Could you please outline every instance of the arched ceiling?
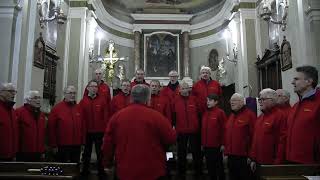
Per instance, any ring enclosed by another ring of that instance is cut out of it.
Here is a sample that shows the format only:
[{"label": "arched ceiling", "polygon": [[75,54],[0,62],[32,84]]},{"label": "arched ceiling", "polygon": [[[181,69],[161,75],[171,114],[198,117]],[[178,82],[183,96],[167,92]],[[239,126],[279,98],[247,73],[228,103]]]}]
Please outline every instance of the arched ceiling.
[{"label": "arched ceiling", "polygon": [[105,8],[111,15],[120,20],[131,23],[133,22],[133,18],[129,15],[133,13],[146,14],[192,14],[197,20],[199,22],[210,18],[216,14],[220,11],[223,5],[226,0],[101,0]]}]

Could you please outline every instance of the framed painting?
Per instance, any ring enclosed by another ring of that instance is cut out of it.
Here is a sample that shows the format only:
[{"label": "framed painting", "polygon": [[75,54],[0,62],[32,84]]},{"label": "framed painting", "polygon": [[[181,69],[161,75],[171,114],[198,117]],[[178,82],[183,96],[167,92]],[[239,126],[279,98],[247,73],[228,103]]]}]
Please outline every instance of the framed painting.
[{"label": "framed painting", "polygon": [[179,34],[173,34],[169,32],[152,32],[154,33],[146,34],[144,36],[144,69],[147,77],[151,79],[168,79],[168,73],[172,70],[176,70],[180,75],[180,71],[179,46]]},{"label": "framed painting", "polygon": [[286,40],[286,36],[284,36],[283,43],[282,41],[280,52],[281,67],[282,71],[285,71],[291,68],[292,68],[292,62],[291,47],[290,43]]},{"label": "framed painting", "polygon": [[33,65],[39,68],[44,69],[45,51],[45,43],[42,36],[42,33],[40,33],[40,37],[35,41],[34,50],[34,58]]}]

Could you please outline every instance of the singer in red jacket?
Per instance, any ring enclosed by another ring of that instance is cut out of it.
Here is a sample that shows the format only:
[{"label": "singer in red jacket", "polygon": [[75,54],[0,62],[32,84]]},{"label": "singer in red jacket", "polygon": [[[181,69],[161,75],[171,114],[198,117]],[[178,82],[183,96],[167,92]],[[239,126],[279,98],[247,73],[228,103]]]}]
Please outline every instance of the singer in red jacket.
[{"label": "singer in red jacket", "polygon": [[247,158],[249,157],[249,153],[251,146],[253,136],[254,126],[257,118],[255,114],[249,109],[244,105],[244,97],[240,94],[236,93],[231,96],[230,102],[232,111],[232,113],[227,120],[224,141],[224,145],[225,147],[224,152],[228,159],[227,163],[229,171],[230,180],[245,180],[249,179],[249,169],[247,165]]},{"label": "singer in red jacket", "polygon": [[29,91],[25,100],[26,103],[21,107],[16,110],[19,124],[19,149],[17,155],[17,161],[23,161],[27,162],[29,161],[34,162],[38,162],[44,160],[46,127],[45,126],[45,115],[40,111],[41,103],[41,97],[38,91]]},{"label": "singer in red jacket", "polygon": [[169,82],[167,86],[163,88],[160,92],[160,95],[165,97],[169,100],[170,106],[171,113],[172,111],[175,97],[179,95],[179,83],[178,78],[179,76],[177,71],[173,70],[171,71],[170,71],[168,75],[169,77]]},{"label": "singer in red jacket", "polygon": [[[94,79],[98,84],[98,94],[99,92],[100,96],[104,96],[104,99],[105,97],[107,103],[110,103],[111,99],[110,87],[104,82],[102,78],[103,78],[102,68],[101,70],[100,68],[95,70],[95,79]],[[87,96],[88,94],[87,86],[84,91],[84,96]]]},{"label": "singer in red jacket", "polygon": [[18,138],[19,134],[18,127],[18,123],[16,115],[14,111],[13,106],[15,104],[14,99],[16,94],[16,90],[13,84],[11,83],[1,83],[0,86],[0,141],[0,161],[11,161],[16,157],[16,153],[18,149]]},{"label": "singer in red jacket", "polygon": [[169,100],[168,101],[167,97],[160,95],[160,82],[157,80],[153,80],[150,82],[151,98],[149,106],[150,107],[155,110],[161,113],[162,114],[169,120],[170,124],[171,124],[172,115],[171,112]]},{"label": "singer in red jacket", "polygon": [[219,96],[223,95],[222,94],[222,90],[220,84],[216,81],[211,79],[210,74],[211,76],[211,69],[208,67],[202,67],[200,71],[200,73],[201,79],[194,84],[192,90],[192,95],[196,96],[199,102],[200,109],[202,113],[206,110],[207,106],[206,104],[207,102],[207,96],[210,94],[215,94]]},{"label": "singer in red jacket", "polygon": [[166,118],[158,112],[147,107],[146,104],[149,100],[150,92],[149,88],[145,85],[137,85],[133,87],[131,94],[133,102],[133,104],[117,112],[111,119],[105,133],[103,147],[103,154],[105,165],[109,166],[113,159],[113,155],[115,152],[115,156],[117,171],[117,176],[122,180],[159,180],[166,175],[166,171],[165,165],[166,159],[165,145],[166,146],[174,143],[177,135]]},{"label": "singer in red jacket", "polygon": [[54,106],[50,113],[48,121],[49,143],[50,147],[54,148],[57,153],[57,157],[59,162],[69,162],[78,163],[80,159],[81,145],[83,145],[85,140],[84,123],[82,116],[81,107],[76,102],[76,90],[74,86],[68,86],[64,91],[64,100]]},{"label": "singer in red jacket", "polygon": [[197,102],[196,97],[190,95],[190,87],[186,82],[182,82],[180,86],[180,95],[175,98],[174,109],[173,123],[176,129],[177,133],[177,149],[178,163],[177,161],[178,167],[178,176],[181,180],[186,178],[186,165],[187,163],[186,158],[188,150],[188,144],[190,144],[192,153],[193,163],[196,178],[200,178],[202,172],[201,167],[201,146],[199,118],[199,108]]},{"label": "singer in red jacket", "polygon": [[286,117],[288,117],[291,110],[290,99],[290,93],[287,91],[283,89],[277,89],[276,92],[278,96],[277,103],[278,104],[277,107],[285,113]]},{"label": "singer in red jacket", "polygon": [[210,179],[215,179],[224,180],[225,178],[224,170],[223,165],[223,154],[222,156],[223,148],[223,141],[224,137],[225,125],[227,118],[223,110],[217,107],[219,96],[215,94],[210,94],[207,98],[207,108],[202,117],[201,138],[201,144],[203,148],[207,166],[208,172]]},{"label": "singer in red jacket", "polygon": [[128,80],[123,80],[121,83],[121,90],[117,95],[112,98],[110,107],[111,109],[111,116],[120,110],[128,106],[130,102],[130,89],[131,91],[130,81]]},{"label": "singer in red jacket", "polygon": [[101,152],[102,138],[110,116],[110,104],[106,102],[106,99],[98,93],[98,86],[97,81],[93,80],[88,83],[87,88],[88,92],[88,96],[84,96],[80,103],[82,111],[82,115],[85,123],[84,123],[86,135],[85,149],[83,155],[83,166],[82,175],[88,175],[90,171],[89,170],[90,161],[91,157],[93,143],[95,144],[95,148],[97,156],[97,160],[98,174],[100,176],[106,176],[102,165]]},{"label": "singer in red jacket", "polygon": [[302,66],[297,68],[296,69],[296,73],[293,80],[294,90],[299,96],[299,100],[293,107],[289,114],[288,121],[288,127],[287,150],[286,157],[288,161],[293,163],[308,164],[316,164],[320,163],[320,135],[319,131],[320,127],[320,91],[315,89],[318,83],[318,72],[316,68],[311,66]]},{"label": "singer in red jacket", "polygon": [[140,84],[144,84],[148,86],[150,85],[145,81],[144,76],[145,76],[145,72],[141,69],[137,69],[135,73],[135,77],[133,81],[131,83],[131,87],[132,89],[135,85]]},{"label": "singer in red jacket", "polygon": [[285,127],[286,118],[284,114],[280,109],[276,107],[277,95],[275,90],[269,89],[264,89],[260,92],[260,96],[259,100],[261,109],[263,114],[259,116],[255,125],[253,140],[251,148],[250,157],[253,161],[251,164],[251,169],[255,171],[256,163],[261,164],[280,164],[284,162],[285,151],[286,135],[286,125]]}]

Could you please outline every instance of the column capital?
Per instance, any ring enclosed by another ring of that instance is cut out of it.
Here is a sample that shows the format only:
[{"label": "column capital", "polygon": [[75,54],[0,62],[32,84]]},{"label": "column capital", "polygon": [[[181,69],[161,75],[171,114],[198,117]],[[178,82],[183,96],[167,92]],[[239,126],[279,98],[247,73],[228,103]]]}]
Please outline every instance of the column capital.
[{"label": "column capital", "polygon": [[138,32],[142,33],[142,29],[143,29],[141,25],[139,24],[133,24],[133,32]]},{"label": "column capital", "polygon": [[181,30],[181,33],[186,33],[184,32],[189,33],[191,32],[190,26],[183,26]]}]

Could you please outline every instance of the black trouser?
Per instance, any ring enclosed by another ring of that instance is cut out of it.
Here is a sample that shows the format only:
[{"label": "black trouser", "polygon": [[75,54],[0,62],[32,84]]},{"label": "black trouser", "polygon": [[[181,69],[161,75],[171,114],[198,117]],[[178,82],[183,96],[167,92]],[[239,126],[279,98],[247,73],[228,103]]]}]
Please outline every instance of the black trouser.
[{"label": "black trouser", "polygon": [[66,163],[68,162],[75,163],[79,163],[80,159],[81,147],[80,145],[76,145],[72,146],[59,146],[58,149],[57,157],[57,161]]},{"label": "black trouser", "polygon": [[228,157],[228,161],[227,165],[229,170],[229,174],[230,180],[249,180],[250,169],[248,164],[247,163],[247,157],[242,156],[238,156],[230,155]]},{"label": "black trouser", "polygon": [[100,132],[102,133],[88,133],[86,136],[86,142],[84,152],[82,157],[83,163],[83,171],[85,172],[89,172],[90,158],[91,160],[92,147],[93,143],[95,144],[95,148],[97,157],[97,161],[98,173],[104,173],[104,169],[102,163],[101,146],[102,146],[104,133]]},{"label": "black trouser", "polygon": [[225,176],[223,164],[223,156],[221,152],[220,153],[220,148],[211,148],[205,147],[204,150],[204,156],[205,154],[207,168],[210,179],[211,180],[217,180],[217,179],[221,180],[225,180]]},{"label": "black trouser", "polygon": [[201,143],[200,138],[198,133],[190,133],[186,134],[178,134],[177,141],[177,149],[178,163],[177,161],[178,169],[178,176],[182,179],[186,178],[185,177],[187,163],[187,159],[186,159],[188,147],[188,141],[191,148],[191,150],[193,161],[193,167],[195,172],[195,176],[200,176],[202,173],[201,162]]},{"label": "black trouser", "polygon": [[43,153],[37,152],[32,153],[30,152],[19,152],[18,154],[17,152],[16,159],[17,161],[32,162],[38,162],[42,161],[41,158],[41,154]]}]

